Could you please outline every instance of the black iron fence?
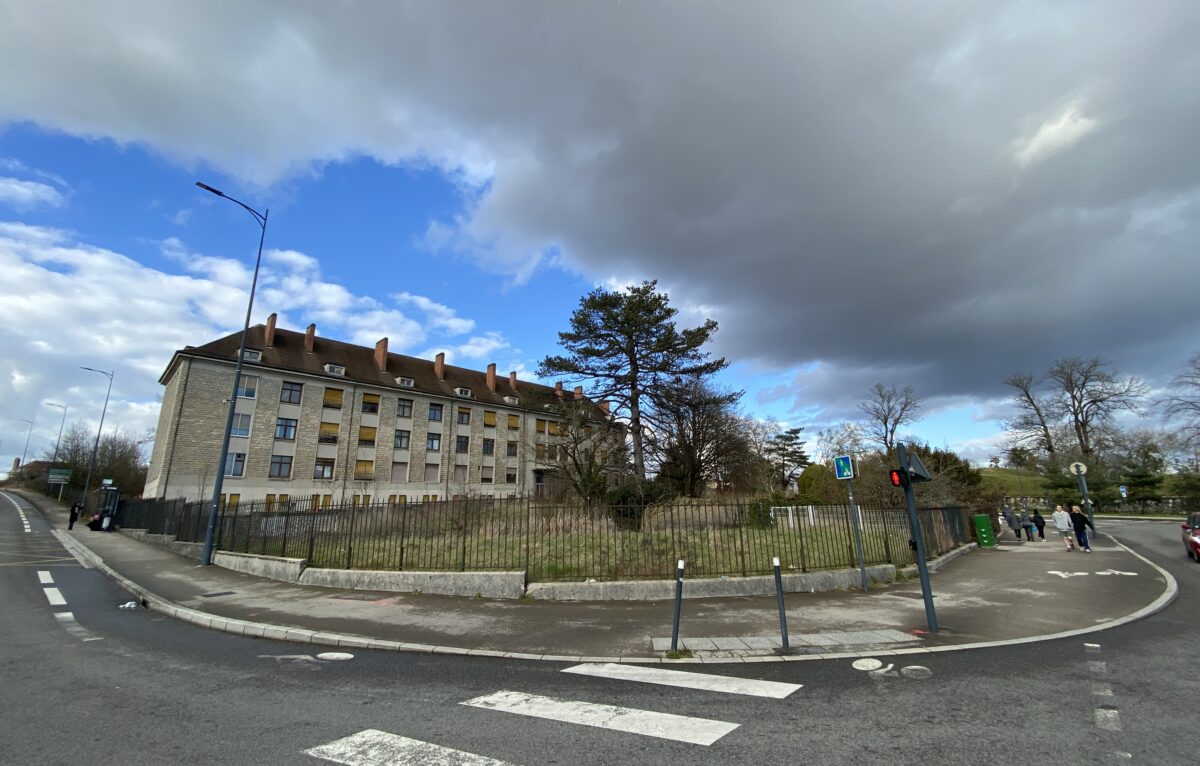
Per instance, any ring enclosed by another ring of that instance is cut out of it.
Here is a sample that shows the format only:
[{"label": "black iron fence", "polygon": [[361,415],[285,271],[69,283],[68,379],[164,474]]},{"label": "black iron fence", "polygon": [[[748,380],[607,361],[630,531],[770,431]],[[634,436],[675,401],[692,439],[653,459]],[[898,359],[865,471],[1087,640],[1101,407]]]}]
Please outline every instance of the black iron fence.
[{"label": "black iron fence", "polygon": [[[477,498],[423,503],[312,508],[306,503],[243,503],[220,510],[214,541],[218,550],[308,559],[309,566],[348,569],[450,571],[525,570],[530,581],[653,579],[671,579],[676,560],[685,559],[690,576],[745,576],[771,573],[773,557],[779,557],[784,571],[803,572],[857,566],[850,509],[836,506],[771,507],[756,501],[677,501],[668,505],[617,507],[548,504],[528,499]],[[123,504],[116,523],[191,542],[203,542],[210,508],[206,503],[177,500],[135,500]],[[859,509],[866,563],[905,566],[914,562],[907,516],[903,510]],[[971,540],[970,512],[960,507],[919,510],[927,556],[934,557]]]}]

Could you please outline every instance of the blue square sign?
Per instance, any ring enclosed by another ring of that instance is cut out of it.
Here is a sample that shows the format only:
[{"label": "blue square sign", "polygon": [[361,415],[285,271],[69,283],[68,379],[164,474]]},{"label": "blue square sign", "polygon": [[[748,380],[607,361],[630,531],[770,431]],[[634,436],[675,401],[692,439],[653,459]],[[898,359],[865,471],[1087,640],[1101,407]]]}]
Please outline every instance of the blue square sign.
[{"label": "blue square sign", "polygon": [[852,459],[850,455],[836,456],[834,460],[835,468],[836,478],[840,480],[846,480],[854,478]]}]

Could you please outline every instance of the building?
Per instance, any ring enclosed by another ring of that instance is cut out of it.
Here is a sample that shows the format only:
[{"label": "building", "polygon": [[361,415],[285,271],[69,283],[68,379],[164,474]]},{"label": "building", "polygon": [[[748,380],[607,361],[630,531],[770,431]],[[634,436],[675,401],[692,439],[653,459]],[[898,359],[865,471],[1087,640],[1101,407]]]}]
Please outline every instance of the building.
[{"label": "building", "polygon": [[[537,495],[545,493],[559,453],[559,435],[565,433],[562,402],[576,401],[598,420],[606,419],[608,407],[587,402],[578,386],[573,392],[518,380],[515,373],[498,378],[494,363],[481,372],[444,364],[444,353],[432,361],[388,353],[386,337],[370,348],[317,337],[315,324],[302,333],[277,328],[275,313],[265,323],[249,328],[223,488],[230,503],[308,501],[311,506],[429,501],[460,497]],[[206,499],[211,496],[241,335],[237,332],[205,345],[177,350],[159,381],[165,388],[144,497]]]}]

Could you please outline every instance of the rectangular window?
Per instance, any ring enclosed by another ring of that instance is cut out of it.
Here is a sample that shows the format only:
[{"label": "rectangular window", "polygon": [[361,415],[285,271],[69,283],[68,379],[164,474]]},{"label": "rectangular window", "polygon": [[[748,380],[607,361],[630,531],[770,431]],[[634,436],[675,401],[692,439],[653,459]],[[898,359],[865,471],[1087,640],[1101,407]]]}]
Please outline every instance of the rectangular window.
[{"label": "rectangular window", "polygon": [[249,414],[238,413],[234,415],[232,429],[230,433],[231,436],[246,437],[250,435],[252,416]]},{"label": "rectangular window", "polygon": [[443,413],[443,405],[439,403],[430,403],[428,411],[428,421],[441,421]]},{"label": "rectangular window", "polygon": [[398,398],[397,417],[408,418],[412,418],[413,406],[413,400],[404,398]]},{"label": "rectangular window", "polygon": [[240,500],[240,494],[230,494],[228,501],[228,509],[232,511],[236,510],[239,504]]},{"label": "rectangular window", "polygon": [[355,472],[354,477],[356,481],[369,481],[373,479],[373,462],[369,460],[357,460],[355,464]]},{"label": "rectangular window", "polygon": [[506,476],[505,478],[506,484],[517,484],[517,472],[514,470],[510,470],[506,472]]},{"label": "rectangular window", "polygon": [[469,425],[471,418],[471,412],[470,408],[458,408],[457,413],[457,423],[461,425]]},{"label": "rectangular window", "polygon": [[375,446],[376,440],[376,433],[377,429],[375,427],[361,426],[360,425],[358,442],[359,446],[370,447]]},{"label": "rectangular window", "polygon": [[335,423],[326,423],[322,422],[319,427],[318,441],[321,443],[334,444],[338,443],[339,425]]},{"label": "rectangular window", "polygon": [[374,394],[363,394],[362,398],[361,409],[363,413],[372,414],[377,414],[379,411],[380,395]]},{"label": "rectangular window", "polygon": [[454,468],[454,482],[459,483],[465,483],[467,480],[467,466],[463,465],[456,465]]},{"label": "rectangular window", "polygon": [[393,508],[398,506],[403,508],[407,503],[407,499],[406,495],[390,495],[388,501],[389,507]]},{"label": "rectangular window", "polygon": [[242,357],[245,362],[261,362],[261,350],[244,349]]},{"label": "rectangular window", "polygon": [[489,484],[493,483],[494,467],[492,466],[481,466],[481,483]]},{"label": "rectangular window", "polygon": [[483,423],[485,427],[495,427],[497,414],[495,411],[485,411]]},{"label": "rectangular window", "polygon": [[235,453],[231,452],[226,455],[225,476],[236,477],[244,476],[246,453]]},{"label": "rectangular window", "polygon": [[394,449],[409,449],[410,445],[410,439],[411,433],[407,430],[396,430],[394,438]]},{"label": "rectangular window", "polygon": [[547,421],[544,419],[536,419],[536,432],[540,434],[546,433],[547,427]]},{"label": "rectangular window", "polygon": [[238,398],[255,399],[259,378],[255,376],[250,376],[242,375],[239,380],[237,394]]},{"label": "rectangular window", "polygon": [[274,511],[275,499],[275,494],[265,494],[264,505],[265,511],[270,512]]},{"label": "rectangular window", "polygon": [[520,420],[519,415],[511,414],[507,417],[508,423],[508,428],[511,430],[519,430],[520,424]]},{"label": "rectangular window", "polygon": [[535,452],[536,460],[543,462],[546,460],[547,454],[546,445],[538,443],[535,447]]},{"label": "rectangular window", "polygon": [[463,455],[469,451],[469,436],[464,436],[460,435],[456,437],[455,452]]},{"label": "rectangular window", "polygon": [[286,455],[272,455],[269,470],[269,478],[290,478],[292,462],[292,456]]},{"label": "rectangular window", "polygon": [[440,465],[436,464],[425,464],[425,470],[424,481],[428,483],[435,483],[439,481]]},{"label": "rectangular window", "polygon": [[318,510],[320,494],[313,494],[310,499],[310,510],[314,511]]},{"label": "rectangular window", "polygon": [[285,508],[289,500],[289,495],[285,494],[281,494],[277,497],[281,508]]},{"label": "rectangular window", "polygon": [[275,439],[291,441],[295,440],[298,420],[289,418],[277,418],[275,433]]},{"label": "rectangular window", "polygon": [[335,461],[333,458],[317,458],[314,471],[314,479],[332,480],[333,476]]},{"label": "rectangular window", "polygon": [[440,434],[434,433],[427,434],[427,451],[440,451]]},{"label": "rectangular window", "polygon": [[321,507],[324,509],[331,507],[332,495],[328,494],[324,494],[321,499]]},{"label": "rectangular window", "polygon": [[422,495],[422,502],[438,502],[438,494],[430,494],[428,495]]},{"label": "rectangular window", "polygon": [[393,462],[390,477],[392,483],[404,483],[408,481],[408,462]]},{"label": "rectangular window", "polygon": [[517,442],[513,441],[508,441],[506,444],[506,453],[507,457],[517,457]]},{"label": "rectangular window", "polygon": [[280,397],[280,403],[300,404],[303,385],[299,383],[285,381],[282,385]]},{"label": "rectangular window", "polygon": [[343,390],[334,388],[325,388],[323,398],[323,406],[332,409],[341,409],[343,404]]},{"label": "rectangular window", "polygon": [[555,436],[560,434],[560,424],[556,421],[549,421],[547,425],[547,429],[549,434]]},{"label": "rectangular window", "polygon": [[482,445],[482,455],[494,455],[495,439],[485,438],[484,437]]}]

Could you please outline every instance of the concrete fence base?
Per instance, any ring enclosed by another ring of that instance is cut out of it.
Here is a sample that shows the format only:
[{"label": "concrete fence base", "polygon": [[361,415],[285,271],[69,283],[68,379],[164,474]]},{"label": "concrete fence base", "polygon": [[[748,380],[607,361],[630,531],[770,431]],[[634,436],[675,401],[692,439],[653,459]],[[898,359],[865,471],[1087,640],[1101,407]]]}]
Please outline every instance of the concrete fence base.
[{"label": "concrete fence base", "polygon": [[501,599],[519,599],[524,595],[526,573],[522,571],[492,572],[438,572],[354,570],[315,568],[306,568],[298,580],[300,584],[343,589],[432,594]]}]

